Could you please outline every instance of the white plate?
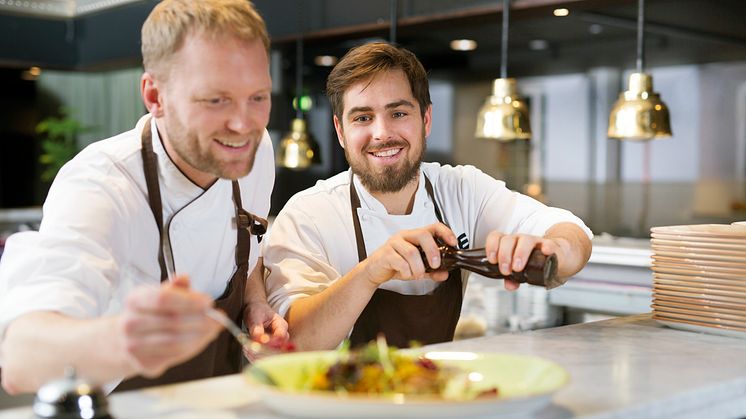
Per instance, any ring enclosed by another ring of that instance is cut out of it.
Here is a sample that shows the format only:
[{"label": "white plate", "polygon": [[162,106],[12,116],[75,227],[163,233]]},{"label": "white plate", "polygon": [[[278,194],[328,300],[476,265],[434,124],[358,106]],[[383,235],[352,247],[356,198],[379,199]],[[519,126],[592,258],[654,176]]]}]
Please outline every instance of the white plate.
[{"label": "white plate", "polygon": [[735,307],[726,305],[722,305],[715,303],[703,303],[681,302],[688,300],[666,298],[659,296],[652,301],[653,306],[684,310],[689,310],[714,314],[727,314],[741,316],[746,316],[746,308],[739,306]]},{"label": "white plate", "polygon": [[686,292],[698,294],[706,294],[716,296],[720,296],[736,298],[741,298],[746,304],[746,291],[742,290],[735,291],[731,290],[713,289],[704,289],[700,287],[680,286],[663,284],[659,282],[654,282],[653,289],[656,291],[664,292],[669,291]]},{"label": "white plate", "polygon": [[[746,259],[746,246],[743,250],[735,249],[710,249],[697,247],[678,245],[680,246],[672,245],[663,245],[653,242],[651,247],[654,254],[660,254],[663,252],[670,252],[682,254],[703,255],[733,256],[743,258],[741,259]],[[697,255],[692,257],[698,257]]]},{"label": "white plate", "polygon": [[726,269],[746,272],[746,262],[740,262],[716,260],[708,260],[700,258],[688,258],[660,255],[654,254],[650,257],[653,259],[653,263],[660,262],[667,264],[675,264],[689,266],[723,268],[728,268]]},{"label": "white plate", "polygon": [[[344,395],[326,391],[305,391],[300,388],[310,375],[318,371],[323,371],[340,356],[336,351],[320,352],[303,352],[279,355],[262,359],[246,370],[245,376],[250,384],[262,397],[262,401],[273,410],[284,415],[308,418],[388,418],[393,417],[412,418],[482,416],[497,417],[506,415],[526,417],[550,403],[553,394],[568,382],[569,376],[564,368],[549,360],[533,356],[491,353],[457,352],[426,352],[424,356],[442,364],[455,366],[465,371],[477,372],[482,377],[478,385],[485,388],[497,387],[500,395],[465,401],[453,401],[419,396],[397,397],[393,395],[383,396],[350,394]],[[273,385],[257,378],[265,374],[269,375],[277,383]],[[261,369],[262,374],[251,373],[253,367]],[[416,356],[418,351],[403,351],[412,356]]]},{"label": "white plate", "polygon": [[746,242],[746,237],[742,238],[736,236],[734,237],[714,237],[698,236],[679,234],[651,233],[651,237],[655,239],[660,239],[682,241],[688,241],[701,243],[727,244],[732,245],[743,246]]},{"label": "white plate", "polygon": [[651,306],[654,312],[663,314],[668,313],[689,316],[692,321],[697,321],[698,318],[705,319],[703,322],[710,322],[718,324],[728,324],[721,322],[721,320],[725,322],[732,321],[737,326],[746,328],[746,316],[742,315],[729,314],[725,313],[715,313],[706,311],[677,308],[673,308],[653,303]]},{"label": "white plate", "polygon": [[742,329],[746,332],[746,322],[739,320],[730,320],[723,317],[714,317],[699,315],[685,314],[662,310],[654,309],[653,311],[654,315],[657,315],[671,319],[701,323],[702,325],[715,326],[724,326]]},{"label": "white plate", "polygon": [[[664,283],[670,282],[670,285],[675,285],[709,287],[728,289],[733,288],[733,290],[746,289],[746,279],[742,280],[736,279],[723,279],[693,275],[677,275],[658,272],[653,272],[653,278]],[[673,283],[675,282],[681,282],[681,284]]]},{"label": "white plate", "polygon": [[746,338],[746,329],[740,330],[737,328],[732,328],[714,325],[716,327],[708,326],[705,324],[694,322],[679,321],[653,315],[653,318],[660,323],[675,329],[702,333],[719,335],[740,338]]},{"label": "white plate", "polygon": [[711,263],[714,262],[722,262],[731,264],[735,267],[741,267],[746,269],[746,256],[741,255],[737,256],[734,256],[722,254],[710,254],[676,251],[654,250],[652,255],[653,259],[662,259],[666,257],[682,261],[701,262]]},{"label": "white plate", "polygon": [[707,293],[701,292],[690,292],[662,289],[659,287],[653,286],[653,296],[659,296],[663,298],[672,297],[677,297],[694,302],[698,301],[728,303],[746,308],[746,297],[737,297],[720,295],[708,292]]},{"label": "white plate", "polygon": [[654,261],[651,266],[651,270],[656,273],[662,273],[682,275],[711,277],[730,280],[746,280],[746,270],[739,270],[727,268],[680,264],[667,263]]},{"label": "white plate", "polygon": [[739,238],[746,239],[746,226],[725,224],[701,224],[699,225],[685,225],[671,226],[651,227],[651,233],[658,233],[688,235],[698,237],[710,237]]},{"label": "white plate", "polygon": [[719,249],[731,251],[742,251],[746,252],[746,241],[735,243],[729,243],[718,240],[715,242],[709,242],[698,240],[670,239],[658,238],[654,237],[650,239],[653,247],[660,245],[663,246],[682,246],[697,249],[706,249],[719,250]]}]

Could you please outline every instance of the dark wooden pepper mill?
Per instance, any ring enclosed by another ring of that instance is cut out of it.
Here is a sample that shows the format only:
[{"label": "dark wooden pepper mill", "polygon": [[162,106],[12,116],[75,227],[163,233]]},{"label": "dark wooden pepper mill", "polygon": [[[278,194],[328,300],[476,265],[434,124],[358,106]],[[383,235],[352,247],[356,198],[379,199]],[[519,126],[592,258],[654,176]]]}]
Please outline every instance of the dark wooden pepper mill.
[{"label": "dark wooden pepper mill", "polygon": [[[487,257],[485,248],[468,249],[460,250],[447,245],[440,245],[441,265],[437,270],[450,270],[460,268],[488,277],[498,279],[508,278],[519,283],[526,283],[551,289],[565,282],[557,277],[557,258],[554,254],[546,256],[538,249],[533,249],[524,269],[519,272],[513,272],[509,275],[503,275],[499,270],[499,265],[490,263]],[[436,270],[430,267],[424,252],[419,249],[428,273]]]}]

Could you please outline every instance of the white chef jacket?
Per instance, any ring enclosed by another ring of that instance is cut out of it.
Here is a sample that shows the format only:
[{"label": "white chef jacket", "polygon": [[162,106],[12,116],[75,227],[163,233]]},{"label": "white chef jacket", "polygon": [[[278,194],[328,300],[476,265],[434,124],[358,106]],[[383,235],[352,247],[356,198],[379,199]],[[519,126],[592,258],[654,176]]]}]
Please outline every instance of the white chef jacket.
[{"label": "white chef jacket", "polygon": [[[23,314],[35,311],[56,311],[75,318],[89,318],[120,313],[125,296],[136,286],[141,284],[160,285],[158,257],[159,234],[148,200],[141,153],[141,132],[148,115],[139,120],[134,129],[111,138],[91,144],[63,167],[55,179],[43,208],[43,218],[39,231],[13,234],[7,241],[0,265],[0,340],[10,321]],[[164,217],[164,230],[170,243],[175,272],[190,275],[192,288],[218,298],[236,270],[235,251],[237,237],[231,180],[221,179],[205,190],[190,181],[174,164],[165,152],[153,119],[151,123],[154,151],[158,159],[158,172]],[[243,206],[248,211],[261,217],[267,217],[275,172],[271,140],[265,129],[252,171],[239,181]],[[249,272],[256,266],[260,251],[256,236],[251,236]]]},{"label": "white chef jacket", "polygon": [[[488,234],[495,230],[507,233],[520,233],[541,236],[552,226],[561,222],[571,222],[582,228],[591,239],[592,234],[582,221],[567,210],[549,207],[527,196],[509,190],[502,181],[498,181],[472,166],[443,166],[438,163],[422,163],[419,183],[411,213],[406,215],[389,215],[382,204],[367,191],[355,176],[354,183],[362,205],[357,211],[365,241],[366,252],[369,256],[399,230],[418,228],[438,222],[433,205],[425,189],[423,175],[427,176],[433,186],[435,197],[444,219],[458,238],[461,248],[483,247]],[[352,217],[349,191],[350,171],[339,174],[293,196],[278,215],[263,246],[264,264],[270,270],[265,280],[270,304],[284,317],[294,299],[319,293],[359,263]],[[379,287],[410,295],[425,295],[433,291],[438,284],[430,279],[412,280],[392,279]],[[464,271],[464,286],[467,279]]]}]

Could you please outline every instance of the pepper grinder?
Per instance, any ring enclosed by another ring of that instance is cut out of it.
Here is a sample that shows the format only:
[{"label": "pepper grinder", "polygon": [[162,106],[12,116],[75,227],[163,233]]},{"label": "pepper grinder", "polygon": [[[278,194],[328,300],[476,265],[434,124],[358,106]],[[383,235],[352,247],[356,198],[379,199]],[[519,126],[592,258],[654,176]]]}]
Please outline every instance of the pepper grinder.
[{"label": "pepper grinder", "polygon": [[52,381],[42,386],[37,392],[33,406],[34,419],[113,419],[108,410],[108,403],[105,395],[99,388],[77,377],[74,367],[67,367],[64,378]]},{"label": "pepper grinder", "polygon": [[[485,248],[467,249],[460,250],[448,245],[440,245],[441,265],[437,270],[450,270],[458,268],[462,268],[490,278],[499,279],[510,279],[516,282],[540,286],[550,289],[562,285],[565,281],[557,276],[558,267],[556,255],[545,255],[537,248],[533,249],[523,270],[518,272],[513,272],[506,276],[499,271],[499,265],[490,263],[487,257]],[[421,255],[428,272],[436,271],[430,268],[424,253],[420,248]]]}]

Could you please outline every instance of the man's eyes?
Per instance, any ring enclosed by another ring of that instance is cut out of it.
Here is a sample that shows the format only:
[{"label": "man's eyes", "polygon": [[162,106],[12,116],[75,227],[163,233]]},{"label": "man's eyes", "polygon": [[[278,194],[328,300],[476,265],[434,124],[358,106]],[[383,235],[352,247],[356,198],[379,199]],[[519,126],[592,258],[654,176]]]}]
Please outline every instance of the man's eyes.
[{"label": "man's eyes", "polygon": [[[198,101],[211,106],[218,106],[228,104],[232,102],[231,98],[225,97],[214,97],[201,99]],[[258,95],[250,97],[250,102],[261,103],[265,102],[269,100],[269,95]]]},{"label": "man's eyes", "polygon": [[219,105],[224,104],[229,102],[229,99],[224,97],[216,97],[212,98],[208,98],[202,99],[199,101],[209,105]]},{"label": "man's eyes", "polygon": [[[353,118],[353,122],[368,122],[372,120],[372,117],[368,115],[359,115],[354,117]],[[391,117],[395,119],[406,117],[409,113],[402,111],[396,111],[391,113]]]}]

